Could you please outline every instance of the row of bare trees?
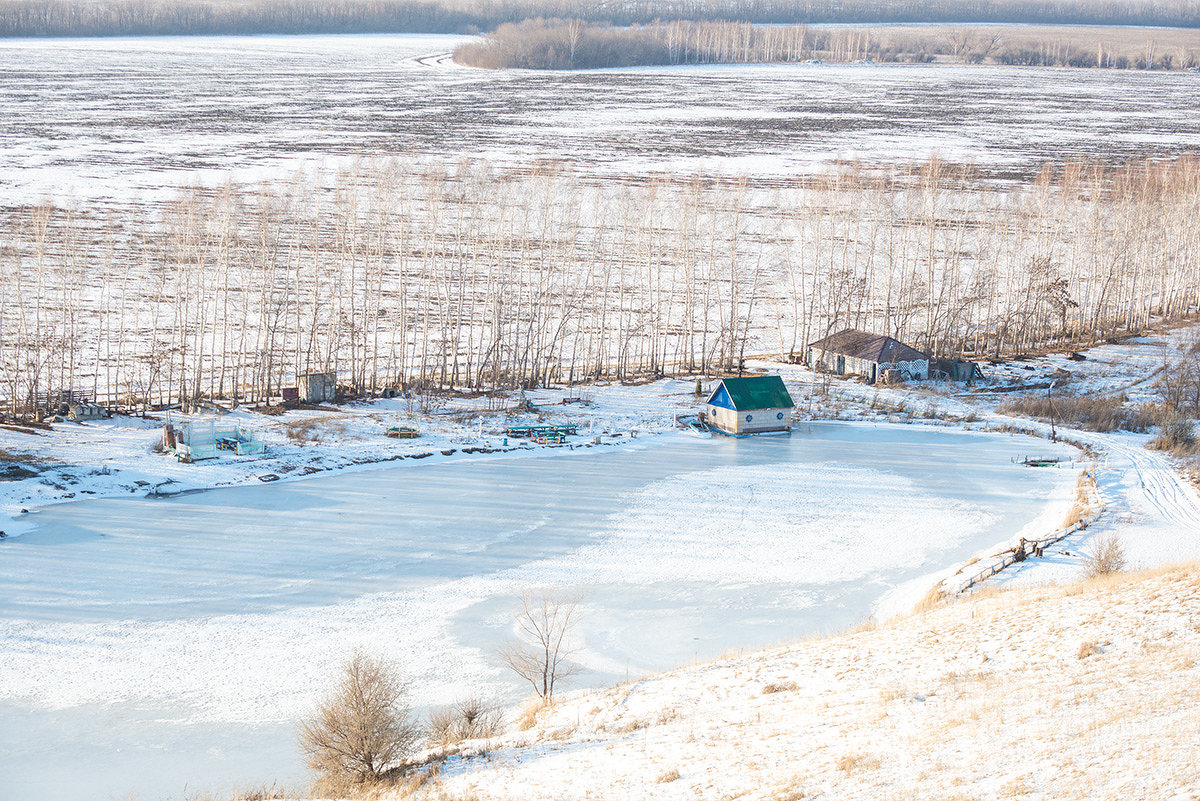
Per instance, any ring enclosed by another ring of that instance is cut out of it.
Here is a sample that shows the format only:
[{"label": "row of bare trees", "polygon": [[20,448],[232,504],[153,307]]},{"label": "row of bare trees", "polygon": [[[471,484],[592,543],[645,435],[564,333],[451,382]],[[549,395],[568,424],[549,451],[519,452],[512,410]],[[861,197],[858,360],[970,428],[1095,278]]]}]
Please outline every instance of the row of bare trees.
[{"label": "row of bare trees", "polygon": [[571,17],[617,25],[644,24],[659,19],[710,20],[742,20],[758,23],[1000,22],[1105,25],[1200,26],[1200,4],[1195,0],[1033,0],[814,0],[628,0],[619,4],[564,0],[255,0],[233,3],[220,0],[117,0],[102,3],[85,0],[8,0],[0,6],[0,36],[76,36],[389,32],[474,32],[493,29],[501,24],[539,17]]},{"label": "row of bare trees", "polygon": [[877,329],[942,355],[999,356],[1065,342],[1094,341],[1144,328],[1157,318],[1178,319],[1195,311],[1200,287],[1200,229],[1189,220],[1200,208],[1200,159],[1184,157],[1168,161],[1107,167],[1098,162],[1076,162],[1045,168],[1033,182],[996,193],[982,188],[973,170],[935,161],[887,174],[841,171],[808,188],[788,209],[786,290],[781,294],[791,306],[779,311],[780,331],[779,351],[794,354],[815,337],[844,326]]},{"label": "row of bare trees", "polygon": [[1048,168],[1031,184],[1000,190],[969,168],[935,161],[886,171],[847,165],[823,176],[769,189],[709,177],[602,183],[557,165],[513,174],[481,163],[419,165],[402,161],[363,162],[339,174],[297,176],[291,183],[189,189],[162,207],[135,206],[98,216],[48,203],[6,211],[0,219],[0,397],[25,409],[42,393],[79,389],[121,406],[162,405],[208,397],[258,403],[274,396],[301,371],[336,370],[342,383],[362,392],[436,387],[475,390],[732,369],[749,353],[801,356],[806,343],[846,326],[879,330],[942,354],[999,355],[1061,341],[1102,338],[1193,312],[1200,287],[1200,159],[1183,158],[1114,168],[1083,162]]},{"label": "row of bare trees", "polygon": [[[467,65],[492,69],[584,69],[655,65],[800,62],[813,60],[929,63],[934,60],[964,63],[992,63],[1009,65],[1165,69],[1187,69],[1200,62],[1200,42],[1193,37],[1179,40],[1177,33],[1151,30],[1099,32],[1083,41],[1067,40],[1060,28],[1001,29],[979,26],[865,28],[813,28],[806,25],[764,26],[744,22],[679,20],[615,28],[573,19],[535,19],[502,25],[482,39],[458,46],[454,60]],[[1080,29],[1071,29],[1078,40]]]}]

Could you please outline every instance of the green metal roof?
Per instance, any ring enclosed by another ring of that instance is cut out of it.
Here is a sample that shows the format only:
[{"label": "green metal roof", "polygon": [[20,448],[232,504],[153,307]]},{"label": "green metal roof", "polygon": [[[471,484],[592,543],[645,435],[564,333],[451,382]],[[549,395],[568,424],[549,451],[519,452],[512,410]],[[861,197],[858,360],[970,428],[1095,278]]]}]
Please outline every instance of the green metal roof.
[{"label": "green metal roof", "polygon": [[795,405],[780,376],[776,375],[760,376],[723,379],[721,383],[725,387],[735,410],[743,410],[773,408],[791,408]]}]

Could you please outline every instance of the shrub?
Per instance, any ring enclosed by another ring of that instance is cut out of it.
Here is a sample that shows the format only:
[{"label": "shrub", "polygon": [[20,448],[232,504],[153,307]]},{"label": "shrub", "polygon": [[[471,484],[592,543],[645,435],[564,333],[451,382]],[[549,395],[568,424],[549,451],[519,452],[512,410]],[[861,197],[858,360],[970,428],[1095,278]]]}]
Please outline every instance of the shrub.
[{"label": "shrub", "polygon": [[318,772],[326,784],[332,787],[359,787],[377,782],[409,756],[416,744],[418,730],[411,717],[406,698],[407,690],[393,664],[356,650],[345,666],[342,679],[321,704],[315,714],[302,724],[299,736],[300,747],[309,768]]},{"label": "shrub", "polygon": [[1125,570],[1127,566],[1126,556],[1120,538],[1114,533],[1107,533],[1096,538],[1091,550],[1086,557],[1084,565],[1084,572],[1087,579],[1114,574]]},{"label": "shrub", "polygon": [[1174,418],[1165,422],[1161,427],[1159,436],[1150,442],[1149,446],[1156,449],[1184,453],[1194,451],[1196,444],[1196,439],[1193,420],[1187,418]]},{"label": "shrub", "polygon": [[525,591],[521,597],[521,608],[516,615],[516,622],[523,639],[510,641],[501,651],[501,657],[505,664],[520,677],[532,685],[539,698],[550,704],[554,691],[558,682],[578,672],[579,667],[571,663],[574,648],[571,641],[577,618],[578,596],[561,594],[546,590],[539,592]]},{"label": "shrub", "polygon": [[501,711],[478,696],[474,696],[457,702],[453,706],[431,712],[429,718],[429,739],[432,744],[442,746],[454,745],[465,740],[483,739],[494,736],[500,732],[503,718]]}]

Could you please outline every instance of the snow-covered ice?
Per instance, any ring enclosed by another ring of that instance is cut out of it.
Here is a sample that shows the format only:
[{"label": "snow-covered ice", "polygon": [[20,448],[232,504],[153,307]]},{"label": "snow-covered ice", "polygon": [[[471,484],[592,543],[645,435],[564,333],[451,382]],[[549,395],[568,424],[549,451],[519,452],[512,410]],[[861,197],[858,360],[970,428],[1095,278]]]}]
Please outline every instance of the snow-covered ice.
[{"label": "snow-covered ice", "polygon": [[[813,423],[788,436],[737,441],[670,435],[644,447],[519,458],[504,453],[439,465],[420,463],[267,486],[237,487],[166,499],[118,498],[59,504],[37,512],[35,529],[5,544],[0,578],[0,703],[30,727],[93,729],[110,714],[127,725],[143,721],[105,762],[112,769],[95,776],[96,752],[107,741],[100,730],[84,749],[90,787],[113,792],[175,793],[185,773],[192,787],[301,776],[297,755],[279,748],[280,733],[309,707],[349,647],[361,644],[398,660],[412,679],[418,705],[444,704],[471,690],[512,702],[524,693],[493,656],[508,629],[514,597],[523,587],[555,585],[584,591],[585,686],[600,686],[739,648],[752,648],[845,627],[870,614],[874,600],[891,588],[1002,541],[1043,509],[1069,499],[1075,471],[1029,471],[1010,462],[1036,440],[914,426]],[[48,765],[28,744],[8,742],[0,768],[18,788],[46,782]],[[255,774],[246,776],[244,758],[214,759],[208,749],[226,736],[264,754]],[[132,781],[147,748],[161,746],[155,775],[142,784]],[[81,777],[60,767],[62,798],[70,798]]]}]

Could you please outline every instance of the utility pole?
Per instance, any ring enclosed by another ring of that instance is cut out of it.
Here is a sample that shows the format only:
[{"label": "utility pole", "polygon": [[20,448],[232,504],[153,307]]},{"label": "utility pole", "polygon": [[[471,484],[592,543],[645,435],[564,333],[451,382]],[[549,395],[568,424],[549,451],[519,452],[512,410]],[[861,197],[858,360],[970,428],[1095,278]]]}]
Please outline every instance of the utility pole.
[{"label": "utility pole", "polygon": [[1051,392],[1058,381],[1052,381],[1047,389],[1047,394],[1051,428],[1051,443],[1057,442],[1054,415],[1053,402]]}]

